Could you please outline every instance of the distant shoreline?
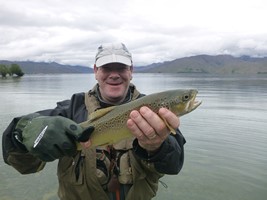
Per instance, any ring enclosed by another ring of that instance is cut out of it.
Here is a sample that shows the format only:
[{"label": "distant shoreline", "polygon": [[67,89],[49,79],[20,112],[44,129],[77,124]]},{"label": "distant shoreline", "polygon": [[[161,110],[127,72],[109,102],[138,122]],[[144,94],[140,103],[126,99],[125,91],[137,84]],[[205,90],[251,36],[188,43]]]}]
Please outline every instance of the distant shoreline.
[{"label": "distant shoreline", "polygon": [[[134,66],[134,73],[183,73],[206,74],[241,74],[239,75],[248,74],[267,74],[267,57],[259,58],[250,57],[248,56],[234,57],[230,55],[218,55],[214,56],[206,55],[198,55],[196,56],[186,57],[160,63],[155,63],[145,66]],[[82,66],[64,65],[54,62],[49,63],[43,62],[21,61],[12,61],[0,60],[0,64],[6,64],[4,65],[15,63],[19,65],[25,74],[48,74],[83,73],[94,73],[93,68]]]}]

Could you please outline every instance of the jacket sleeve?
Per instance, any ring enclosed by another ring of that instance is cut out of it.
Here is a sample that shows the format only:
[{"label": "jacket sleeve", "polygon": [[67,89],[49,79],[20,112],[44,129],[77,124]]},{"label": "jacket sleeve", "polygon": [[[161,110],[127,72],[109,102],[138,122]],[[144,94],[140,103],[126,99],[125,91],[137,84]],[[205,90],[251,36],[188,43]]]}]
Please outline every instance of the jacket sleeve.
[{"label": "jacket sleeve", "polygon": [[[14,118],[4,132],[2,138],[2,149],[4,161],[9,165],[11,165],[22,174],[34,173],[43,169],[45,163],[30,154],[22,148],[14,138],[13,133],[17,124],[21,117],[16,117],[18,118]],[[79,123],[85,120],[87,116],[87,112],[85,108],[84,101],[84,93],[79,93],[72,96],[71,100],[65,100],[57,103],[57,106],[53,109],[49,109],[36,112],[44,116],[55,116],[59,115],[73,120],[78,123]]]},{"label": "jacket sleeve", "polygon": [[151,155],[149,155],[147,151],[141,147],[139,145],[137,139],[134,140],[133,145],[133,149],[135,153],[140,159],[145,160],[154,164],[155,169],[160,173],[165,174],[178,174],[182,168],[184,161],[184,147],[183,147],[186,141],[185,140],[182,134],[178,128],[176,131],[176,135],[169,135],[169,136],[162,144],[160,148],[155,154]]}]

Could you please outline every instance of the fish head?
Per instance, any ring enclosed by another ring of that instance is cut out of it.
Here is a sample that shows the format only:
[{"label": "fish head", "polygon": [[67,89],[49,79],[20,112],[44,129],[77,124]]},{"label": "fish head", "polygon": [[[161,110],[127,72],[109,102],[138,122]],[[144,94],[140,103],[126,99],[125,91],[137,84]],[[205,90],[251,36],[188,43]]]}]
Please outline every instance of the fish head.
[{"label": "fish head", "polygon": [[196,109],[202,102],[197,100],[196,99],[196,98],[198,91],[194,89],[189,89],[191,90],[174,90],[172,96],[173,100],[172,98],[170,105],[170,110],[176,114],[176,115],[181,116],[190,112]]}]

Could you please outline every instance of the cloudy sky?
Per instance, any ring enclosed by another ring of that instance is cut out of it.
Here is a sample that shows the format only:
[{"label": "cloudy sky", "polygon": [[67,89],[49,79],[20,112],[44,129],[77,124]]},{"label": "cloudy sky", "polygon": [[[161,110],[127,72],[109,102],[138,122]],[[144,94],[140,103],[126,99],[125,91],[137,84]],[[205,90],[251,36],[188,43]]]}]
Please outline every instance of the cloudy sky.
[{"label": "cloudy sky", "polygon": [[173,60],[177,58],[202,54],[216,55],[221,54],[230,54],[234,56],[247,55],[262,57],[267,56],[267,28],[266,24],[267,14],[267,0],[261,0],[93,0],[0,0],[0,60],[24,61],[29,60],[34,61],[57,62],[65,64],[93,66],[96,49],[101,43],[124,42],[133,55],[135,66]]}]

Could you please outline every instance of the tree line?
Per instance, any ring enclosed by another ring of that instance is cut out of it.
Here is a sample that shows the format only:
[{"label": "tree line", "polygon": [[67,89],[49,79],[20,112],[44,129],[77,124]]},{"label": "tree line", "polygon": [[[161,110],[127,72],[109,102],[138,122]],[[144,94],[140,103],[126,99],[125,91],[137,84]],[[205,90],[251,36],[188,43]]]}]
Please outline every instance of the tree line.
[{"label": "tree line", "polygon": [[17,64],[11,64],[11,66],[3,65],[5,64],[0,64],[0,73],[4,79],[5,78],[6,78],[7,75],[12,76],[16,75],[16,76],[20,77],[24,75],[24,74],[21,69],[21,67]]}]

